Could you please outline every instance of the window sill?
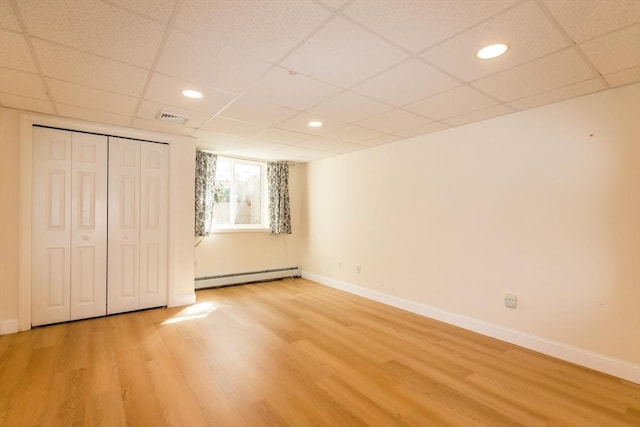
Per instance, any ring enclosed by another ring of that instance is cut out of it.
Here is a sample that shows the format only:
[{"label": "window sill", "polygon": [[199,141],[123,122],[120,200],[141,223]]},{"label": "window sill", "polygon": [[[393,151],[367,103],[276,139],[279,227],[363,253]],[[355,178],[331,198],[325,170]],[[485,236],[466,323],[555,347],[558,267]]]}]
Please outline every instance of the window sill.
[{"label": "window sill", "polygon": [[241,227],[233,228],[226,228],[220,227],[222,228],[215,228],[212,230],[212,234],[236,233],[269,233],[270,229],[266,227],[253,227],[239,228]]}]

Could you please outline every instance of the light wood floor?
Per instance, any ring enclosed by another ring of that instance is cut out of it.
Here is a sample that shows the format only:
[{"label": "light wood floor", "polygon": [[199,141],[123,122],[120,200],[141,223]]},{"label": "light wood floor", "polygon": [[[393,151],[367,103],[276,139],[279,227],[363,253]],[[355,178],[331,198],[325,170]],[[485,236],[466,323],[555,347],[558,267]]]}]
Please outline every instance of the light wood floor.
[{"label": "light wood floor", "polygon": [[0,425],[7,426],[211,426],[391,426],[402,425],[425,426],[633,426],[640,426],[640,386],[466,331],[300,279],[198,292],[198,304],[188,309],[158,309],[34,329],[29,332],[0,336]]}]

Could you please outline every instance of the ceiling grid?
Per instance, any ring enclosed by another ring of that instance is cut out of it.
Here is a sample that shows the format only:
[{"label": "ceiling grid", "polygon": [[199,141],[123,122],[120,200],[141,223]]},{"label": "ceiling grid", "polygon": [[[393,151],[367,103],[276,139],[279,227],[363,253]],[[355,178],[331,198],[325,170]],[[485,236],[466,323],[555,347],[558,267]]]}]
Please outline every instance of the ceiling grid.
[{"label": "ceiling grid", "polygon": [[[149,0],[0,0],[0,106],[193,137],[201,147],[229,156],[305,162],[356,151],[640,81],[640,0],[625,0]],[[480,48],[495,42],[507,43],[510,49],[500,57],[483,61],[474,55]],[[160,111],[189,118],[184,124],[156,120]],[[205,95],[200,99],[187,99],[180,94],[183,89],[196,89]],[[311,120],[324,122],[318,129],[306,126]]]}]

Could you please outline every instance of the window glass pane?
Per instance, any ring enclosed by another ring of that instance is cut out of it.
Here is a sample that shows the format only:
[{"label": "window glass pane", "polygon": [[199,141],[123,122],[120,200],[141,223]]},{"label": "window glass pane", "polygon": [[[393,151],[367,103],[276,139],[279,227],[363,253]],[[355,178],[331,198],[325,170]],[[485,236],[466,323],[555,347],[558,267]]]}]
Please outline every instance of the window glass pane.
[{"label": "window glass pane", "polygon": [[261,186],[266,185],[263,179],[263,173],[266,165],[259,163],[248,163],[230,158],[218,157],[217,161],[214,191],[214,204],[213,219],[214,225],[223,228],[243,228],[243,226],[261,226],[266,218],[263,211],[263,196],[264,190]]},{"label": "window glass pane", "polygon": [[216,172],[214,192],[214,200],[213,223],[219,225],[226,225],[231,224],[231,206],[230,202],[231,192],[231,177],[232,163],[229,161],[219,157],[216,166]]},{"label": "window glass pane", "polygon": [[234,224],[261,224],[261,167],[257,165],[239,163],[235,163],[234,170],[235,213]]}]

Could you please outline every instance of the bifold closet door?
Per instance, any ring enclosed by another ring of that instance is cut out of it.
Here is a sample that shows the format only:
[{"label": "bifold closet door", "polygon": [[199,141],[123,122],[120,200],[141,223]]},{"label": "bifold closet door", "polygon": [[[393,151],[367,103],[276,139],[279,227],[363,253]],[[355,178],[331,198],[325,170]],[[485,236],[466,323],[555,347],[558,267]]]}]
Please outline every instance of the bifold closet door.
[{"label": "bifold closet door", "polygon": [[71,201],[72,205],[71,262],[71,282],[70,297],[71,320],[100,316],[106,315],[107,250],[107,140],[105,136],[73,132],[72,137],[72,184]]},{"label": "bifold closet door", "polygon": [[107,189],[107,140],[105,136],[77,133],[62,130],[33,127],[32,234],[32,325],[40,325],[97,316],[106,315],[106,263],[107,223],[106,219]]},{"label": "bifold closet door", "polygon": [[108,313],[110,314],[166,305],[167,295],[168,177],[168,149],[166,145],[109,137],[109,178],[108,287]]},{"label": "bifold closet door", "polygon": [[141,167],[140,171],[141,189],[140,242],[140,308],[145,308],[163,306],[167,304],[168,266],[168,145],[148,142],[141,142]]},{"label": "bifold closet door", "polygon": [[139,219],[140,191],[140,145],[139,141],[116,138],[109,138],[109,197],[108,266],[108,313],[111,314],[139,309],[139,274],[140,269],[139,254],[139,238],[140,234]]}]

